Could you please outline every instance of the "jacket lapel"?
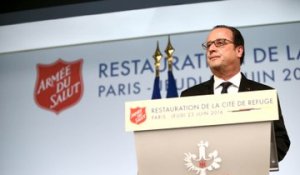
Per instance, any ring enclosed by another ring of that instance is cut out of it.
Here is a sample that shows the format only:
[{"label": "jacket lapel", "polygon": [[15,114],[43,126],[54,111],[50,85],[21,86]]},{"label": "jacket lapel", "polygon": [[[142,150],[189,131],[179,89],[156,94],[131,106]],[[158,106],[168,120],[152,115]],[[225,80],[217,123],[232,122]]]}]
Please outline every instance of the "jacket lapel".
[{"label": "jacket lapel", "polygon": [[214,80],[213,75],[210,80],[204,83],[206,93],[205,91],[205,94],[214,94]]},{"label": "jacket lapel", "polygon": [[243,73],[242,74],[241,72],[242,76],[239,88],[239,92],[245,92],[253,90],[252,89],[250,85],[248,80]]}]

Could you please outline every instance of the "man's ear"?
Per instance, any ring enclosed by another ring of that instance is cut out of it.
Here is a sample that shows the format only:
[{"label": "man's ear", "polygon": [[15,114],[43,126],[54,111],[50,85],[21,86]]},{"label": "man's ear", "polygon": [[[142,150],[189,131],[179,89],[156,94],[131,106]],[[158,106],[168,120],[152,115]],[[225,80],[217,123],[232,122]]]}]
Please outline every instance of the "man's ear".
[{"label": "man's ear", "polygon": [[242,57],[242,55],[244,52],[244,47],[242,46],[237,46],[236,49],[236,51],[239,57]]}]

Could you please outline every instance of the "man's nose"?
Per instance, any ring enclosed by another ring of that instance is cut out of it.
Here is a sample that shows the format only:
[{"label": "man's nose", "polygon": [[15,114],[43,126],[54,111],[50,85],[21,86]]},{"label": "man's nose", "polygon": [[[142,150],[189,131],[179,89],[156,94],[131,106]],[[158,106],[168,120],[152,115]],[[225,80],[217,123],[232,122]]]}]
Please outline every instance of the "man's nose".
[{"label": "man's nose", "polygon": [[212,43],[207,49],[208,50],[215,50],[217,48],[215,44],[216,43]]},{"label": "man's nose", "polygon": [[212,53],[216,51],[217,47],[213,44],[211,44],[207,49],[207,53]]}]

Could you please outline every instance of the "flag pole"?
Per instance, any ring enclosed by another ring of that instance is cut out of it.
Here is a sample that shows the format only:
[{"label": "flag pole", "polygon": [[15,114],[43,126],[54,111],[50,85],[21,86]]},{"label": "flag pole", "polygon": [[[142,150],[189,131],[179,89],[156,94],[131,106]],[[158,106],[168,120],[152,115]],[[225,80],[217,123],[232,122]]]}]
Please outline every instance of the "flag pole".
[{"label": "flag pole", "polygon": [[167,55],[166,60],[167,58],[168,70],[168,83],[167,94],[167,98],[178,97],[176,81],[173,75],[172,69],[173,63],[173,54],[175,50],[172,45],[170,40],[170,36],[168,36],[168,42],[167,46],[165,50],[165,52]]},{"label": "flag pole", "polygon": [[159,49],[159,44],[157,40],[157,45],[156,50],[153,56],[155,63],[154,61],[155,71],[155,77],[154,82],[152,95],[152,99],[161,99],[160,88],[160,79],[159,75],[160,63],[162,56],[162,55]]},{"label": "flag pole", "polygon": [[171,71],[172,71],[173,58],[173,54],[175,50],[172,45],[170,41],[170,36],[168,36],[168,42],[167,46],[165,50],[165,52],[167,55],[166,59],[167,59],[168,66],[168,70]]},{"label": "flag pole", "polygon": [[157,45],[156,50],[153,56],[155,63],[154,62],[155,68],[155,77],[159,77],[160,62],[162,57],[162,55],[159,48],[159,43],[157,40]]}]

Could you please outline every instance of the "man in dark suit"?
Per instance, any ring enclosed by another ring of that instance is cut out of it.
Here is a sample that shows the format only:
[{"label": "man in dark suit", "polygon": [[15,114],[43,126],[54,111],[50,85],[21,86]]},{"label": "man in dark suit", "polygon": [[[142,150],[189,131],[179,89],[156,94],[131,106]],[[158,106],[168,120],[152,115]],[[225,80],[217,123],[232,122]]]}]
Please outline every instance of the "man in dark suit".
[{"label": "man in dark suit", "polygon": [[[243,62],[245,53],[244,48],[244,40],[239,30],[230,26],[220,25],[214,27],[209,34],[206,42],[202,44],[203,48],[207,50],[206,51],[207,62],[213,75],[211,79],[207,81],[184,90],[181,94],[182,97],[186,96],[205,95],[210,94],[233,93],[244,92],[249,91],[264,90],[273,89],[273,88],[263,84],[247,79],[241,72],[241,65]],[[279,104],[279,120],[273,121],[274,125],[277,149],[278,156],[278,160],[281,161],[285,156],[288,150],[290,145],[290,141],[285,127],[284,121]]]}]

